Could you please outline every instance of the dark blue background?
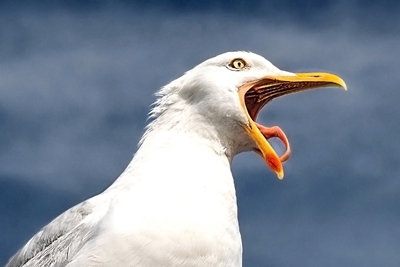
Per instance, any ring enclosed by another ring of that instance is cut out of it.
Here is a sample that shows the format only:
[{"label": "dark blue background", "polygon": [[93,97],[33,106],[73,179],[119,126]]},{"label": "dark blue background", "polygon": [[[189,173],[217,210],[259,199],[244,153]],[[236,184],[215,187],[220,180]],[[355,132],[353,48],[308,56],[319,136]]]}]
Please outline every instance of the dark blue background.
[{"label": "dark blue background", "polygon": [[252,153],[241,154],[234,161],[241,227],[244,245],[244,266],[400,266],[400,153],[399,149],[400,79],[400,1],[297,1],[293,0],[257,1],[59,1],[0,1],[0,265],[4,264],[10,256],[47,222],[69,207],[105,189],[129,163],[145,125],[149,105],[154,101],[153,93],[162,86],[205,59],[226,51],[239,50],[253,51],[264,56],[280,68],[290,71],[328,71],[341,75],[348,84],[349,92],[332,89],[320,90],[290,96],[274,101],[263,110],[260,120],[267,125],[279,125],[285,130],[292,144],[293,156],[285,165],[286,178],[280,183],[258,156]]}]

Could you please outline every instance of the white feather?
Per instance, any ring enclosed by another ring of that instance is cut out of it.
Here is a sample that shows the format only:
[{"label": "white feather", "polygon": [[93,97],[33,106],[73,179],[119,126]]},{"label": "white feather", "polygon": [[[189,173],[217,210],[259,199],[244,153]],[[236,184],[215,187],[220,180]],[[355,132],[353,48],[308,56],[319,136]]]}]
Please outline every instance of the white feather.
[{"label": "white feather", "polygon": [[[240,104],[237,91],[240,84],[268,75],[288,75],[260,56],[245,52],[230,52],[205,61],[176,80],[165,86],[156,94],[158,98],[149,114],[152,121],[146,129],[137,152],[129,165],[113,185],[104,192],[64,213],[47,226],[11,259],[8,266],[131,266],[140,267],[161,266],[165,267],[180,266],[202,267],[217,266],[238,267],[242,265],[242,246],[238,223],[235,187],[230,167],[233,157],[240,152],[252,149],[255,145],[241,126],[247,123],[247,118]],[[242,58],[247,61],[249,67],[241,71],[235,71],[226,66],[234,58]]]}]

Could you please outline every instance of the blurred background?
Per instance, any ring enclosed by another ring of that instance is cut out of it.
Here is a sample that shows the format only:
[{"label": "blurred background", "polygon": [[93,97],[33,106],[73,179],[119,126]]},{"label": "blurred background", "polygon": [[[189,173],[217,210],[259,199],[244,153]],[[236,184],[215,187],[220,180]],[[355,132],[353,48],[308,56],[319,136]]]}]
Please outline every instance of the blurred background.
[{"label": "blurred background", "polygon": [[64,210],[105,189],[126,167],[136,150],[155,91],[204,60],[226,51],[244,50],[261,54],[281,69],[295,72],[314,71],[327,71],[338,74],[347,82],[348,92],[335,89],[315,90],[274,100],[263,110],[259,120],[266,125],[279,125],[287,134],[292,146],[292,158],[285,163],[286,175],[280,182],[259,157],[253,153],[238,155],[233,165],[238,197],[239,213],[244,249],[244,266],[400,266],[400,145],[397,139],[400,135],[400,5],[399,1],[296,0],[198,1],[191,0],[83,1],[63,0],[27,1],[0,1],[0,266],[39,229]]}]

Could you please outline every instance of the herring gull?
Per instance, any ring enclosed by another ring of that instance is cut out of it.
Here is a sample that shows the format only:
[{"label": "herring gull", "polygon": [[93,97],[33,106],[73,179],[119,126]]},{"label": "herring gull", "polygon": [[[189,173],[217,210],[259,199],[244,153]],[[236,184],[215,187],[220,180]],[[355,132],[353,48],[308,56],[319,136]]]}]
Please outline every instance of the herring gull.
[{"label": "herring gull", "polygon": [[[344,81],[336,75],[325,73],[293,73],[280,70],[263,57],[249,52],[228,52],[207,60],[187,72],[158,91],[156,101],[150,113],[152,121],[147,127],[134,157],[125,170],[108,189],[62,213],[30,239],[8,262],[7,267],[50,266],[62,266],[75,267],[79,266],[186,267],[237,267],[242,266],[242,245],[238,222],[235,187],[230,167],[234,156],[245,151],[256,151],[281,180],[284,174],[282,163],[290,157],[290,145],[284,133],[278,126],[268,127],[257,123],[256,118],[263,106],[276,97],[313,88],[334,86],[346,89]],[[278,137],[286,147],[284,154],[279,157],[267,140],[272,137]]]}]

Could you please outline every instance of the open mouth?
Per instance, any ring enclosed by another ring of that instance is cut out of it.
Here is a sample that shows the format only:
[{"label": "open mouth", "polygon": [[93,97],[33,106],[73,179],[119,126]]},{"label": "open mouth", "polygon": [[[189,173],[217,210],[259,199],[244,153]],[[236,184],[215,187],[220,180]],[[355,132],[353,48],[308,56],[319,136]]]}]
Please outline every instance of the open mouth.
[{"label": "open mouth", "polygon": [[[260,79],[243,84],[238,91],[242,106],[248,118],[248,123],[245,127],[248,133],[255,142],[256,146],[254,151],[264,158],[269,167],[277,173],[279,179],[283,179],[283,170],[282,163],[289,159],[291,152],[289,142],[284,132],[278,126],[268,127],[260,124],[256,122],[257,117],[261,109],[269,102],[275,98],[285,95],[315,88],[337,86],[346,89],[346,85],[342,79],[335,75],[326,73],[304,73],[291,76],[266,76]],[[285,147],[285,152],[279,157],[267,140],[274,137],[279,138]]]},{"label": "open mouth", "polygon": [[[269,102],[273,99],[280,96],[280,92],[285,91],[289,93],[290,89],[286,87],[290,83],[279,83],[275,80],[265,81],[264,79],[263,84],[259,85],[255,84],[251,87],[247,91],[244,96],[244,100],[247,111],[250,117],[255,123],[257,127],[265,138],[267,140],[274,137],[279,138],[285,146],[285,150],[284,154],[280,157],[280,161],[284,162],[289,159],[291,152],[290,145],[285,133],[278,126],[268,127],[260,124],[256,122],[257,117],[262,108]],[[259,148],[255,149],[258,154],[262,154]]]}]

